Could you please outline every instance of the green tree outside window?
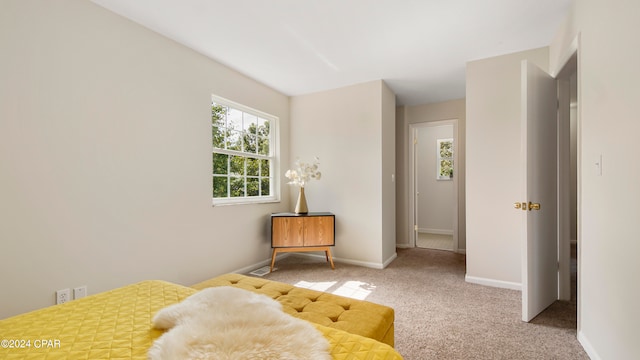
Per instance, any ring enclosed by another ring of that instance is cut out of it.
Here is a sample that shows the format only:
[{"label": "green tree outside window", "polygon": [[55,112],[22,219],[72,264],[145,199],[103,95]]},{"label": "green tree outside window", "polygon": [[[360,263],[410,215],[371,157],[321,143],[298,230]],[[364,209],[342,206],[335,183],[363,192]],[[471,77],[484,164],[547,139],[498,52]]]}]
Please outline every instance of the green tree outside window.
[{"label": "green tree outside window", "polygon": [[454,171],[453,154],[453,139],[437,139],[437,155],[438,157],[437,162],[438,166],[437,173],[437,180],[443,180],[452,179]]}]

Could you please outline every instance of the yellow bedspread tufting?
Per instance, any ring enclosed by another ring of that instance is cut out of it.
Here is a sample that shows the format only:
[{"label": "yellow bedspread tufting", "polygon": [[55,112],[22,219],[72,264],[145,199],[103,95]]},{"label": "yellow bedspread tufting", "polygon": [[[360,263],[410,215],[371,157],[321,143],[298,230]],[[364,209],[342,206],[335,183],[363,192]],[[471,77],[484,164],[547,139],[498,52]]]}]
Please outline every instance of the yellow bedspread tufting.
[{"label": "yellow bedspread tufting", "polygon": [[237,274],[226,274],[207,280],[192,286],[193,288],[201,290],[208,287],[225,286],[234,286],[269,296],[281,303],[285,312],[305,320],[321,325],[346,331],[355,334],[374,339],[392,346],[394,345],[394,310],[386,306],[365,301],[348,298],[319,291],[299,288],[289,284]]},{"label": "yellow bedspread tufting", "polygon": [[[160,336],[163,332],[151,328],[151,318],[161,308],[180,301],[194,293],[194,289],[162,281],[146,281],[110,291],[9,318],[0,321],[0,359],[146,359],[148,350],[154,340]],[[331,343],[331,354],[334,359],[348,360],[368,359],[392,360],[403,359],[391,347],[373,340],[339,330],[315,325]]]}]

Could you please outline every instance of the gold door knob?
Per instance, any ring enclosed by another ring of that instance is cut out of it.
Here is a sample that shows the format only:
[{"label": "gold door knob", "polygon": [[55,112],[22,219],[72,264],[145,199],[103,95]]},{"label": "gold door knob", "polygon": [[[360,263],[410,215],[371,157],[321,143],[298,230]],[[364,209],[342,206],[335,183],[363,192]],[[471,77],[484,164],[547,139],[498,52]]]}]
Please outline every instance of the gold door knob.
[{"label": "gold door knob", "polygon": [[514,208],[517,209],[521,209],[522,206],[520,202],[515,202],[514,204]]},{"label": "gold door knob", "polygon": [[535,203],[529,202],[528,205],[529,210],[540,210],[541,207],[539,203]]}]

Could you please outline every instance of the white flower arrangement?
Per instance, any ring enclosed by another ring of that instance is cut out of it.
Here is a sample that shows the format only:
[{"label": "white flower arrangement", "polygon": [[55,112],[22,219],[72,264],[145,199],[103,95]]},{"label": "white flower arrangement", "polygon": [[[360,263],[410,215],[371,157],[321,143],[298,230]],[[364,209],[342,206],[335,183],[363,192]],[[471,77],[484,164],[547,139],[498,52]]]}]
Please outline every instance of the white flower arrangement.
[{"label": "white flower arrangement", "polygon": [[304,188],[306,184],[313,179],[320,180],[321,176],[321,172],[319,170],[319,158],[315,157],[313,163],[307,163],[301,162],[298,158],[294,164],[295,168],[286,171],[285,176],[290,180],[287,184],[292,184]]}]

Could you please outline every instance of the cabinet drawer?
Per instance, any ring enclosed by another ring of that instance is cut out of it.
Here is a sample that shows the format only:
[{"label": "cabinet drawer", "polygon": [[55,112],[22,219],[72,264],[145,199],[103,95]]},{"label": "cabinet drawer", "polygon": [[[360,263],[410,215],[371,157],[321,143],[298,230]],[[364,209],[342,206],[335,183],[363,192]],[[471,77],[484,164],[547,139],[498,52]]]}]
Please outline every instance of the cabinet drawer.
[{"label": "cabinet drawer", "polygon": [[298,217],[274,217],[272,220],[272,247],[295,247],[304,246],[304,218]]},{"label": "cabinet drawer", "polygon": [[334,230],[334,216],[316,216],[314,217],[310,217],[304,218],[304,246],[331,246],[335,245]]}]

